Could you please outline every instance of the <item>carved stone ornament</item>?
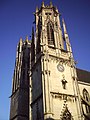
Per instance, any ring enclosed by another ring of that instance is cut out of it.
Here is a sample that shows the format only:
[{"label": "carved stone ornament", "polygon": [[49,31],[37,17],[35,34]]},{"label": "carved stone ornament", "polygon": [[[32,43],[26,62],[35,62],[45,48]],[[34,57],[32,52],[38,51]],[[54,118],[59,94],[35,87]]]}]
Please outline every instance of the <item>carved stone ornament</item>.
[{"label": "carved stone ornament", "polygon": [[60,116],[61,120],[73,120],[73,118],[69,110],[68,109],[67,104],[64,104],[62,111]]},{"label": "carved stone ornament", "polygon": [[63,100],[69,102],[74,102],[75,101],[75,97],[72,95],[70,95],[58,93],[51,92],[52,97],[56,99]]}]

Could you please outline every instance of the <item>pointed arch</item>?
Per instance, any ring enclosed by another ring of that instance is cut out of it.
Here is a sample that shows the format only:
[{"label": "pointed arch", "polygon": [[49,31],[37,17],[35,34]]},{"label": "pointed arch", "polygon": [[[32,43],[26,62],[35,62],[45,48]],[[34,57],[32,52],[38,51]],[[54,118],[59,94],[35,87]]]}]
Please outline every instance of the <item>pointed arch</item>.
[{"label": "pointed arch", "polygon": [[60,120],[73,120],[72,116],[67,107],[66,106],[64,113],[63,111],[62,119]]},{"label": "pointed arch", "polygon": [[48,21],[47,26],[47,35],[48,43],[49,45],[53,45],[54,47],[55,43],[54,34],[53,28],[53,25],[51,21]]},{"label": "pointed arch", "polygon": [[[86,102],[90,102],[90,97],[88,92],[84,87],[83,92],[83,98],[84,98]],[[90,113],[90,107],[89,106],[85,104],[86,112],[86,113]]]}]

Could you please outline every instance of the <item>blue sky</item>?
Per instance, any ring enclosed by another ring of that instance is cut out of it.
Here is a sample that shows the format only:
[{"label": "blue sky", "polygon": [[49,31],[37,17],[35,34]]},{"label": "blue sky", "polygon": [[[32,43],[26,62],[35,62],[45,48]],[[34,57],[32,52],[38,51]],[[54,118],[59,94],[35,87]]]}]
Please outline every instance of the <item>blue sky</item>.
[{"label": "blue sky", "polygon": [[[34,19],[33,12],[35,12],[36,5],[40,7],[42,0],[0,0],[0,45],[1,43],[0,50],[0,120],[9,120],[10,105],[10,101],[9,96],[11,95],[12,79],[14,69],[16,52],[16,47],[20,37],[22,37],[24,40],[26,36],[26,35],[31,36],[31,31],[33,24]],[[90,71],[90,0],[52,0],[53,4],[58,8],[62,16],[65,20],[67,27],[67,29],[72,47],[75,60],[78,62],[77,67]],[[47,4],[48,4],[50,0],[44,0],[46,5]],[[31,39],[30,36],[29,39]]]}]

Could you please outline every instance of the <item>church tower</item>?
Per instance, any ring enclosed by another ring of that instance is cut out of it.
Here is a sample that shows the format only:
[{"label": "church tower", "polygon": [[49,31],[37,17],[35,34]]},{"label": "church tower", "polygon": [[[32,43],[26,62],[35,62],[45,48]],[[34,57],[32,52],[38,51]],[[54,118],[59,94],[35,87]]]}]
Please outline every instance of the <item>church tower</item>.
[{"label": "church tower", "polygon": [[35,13],[34,12],[35,20],[35,27],[32,27],[32,39],[28,41],[28,37],[23,41],[21,37],[19,43],[17,46],[15,65],[13,77],[12,90],[11,100],[10,113],[10,120],[89,120],[90,118],[90,94],[89,96],[90,88],[90,72],[76,68],[75,61],[73,57],[72,49],[69,38],[66,26],[64,19],[61,18],[61,15],[56,7],[53,6],[52,2],[51,1],[49,5],[45,5],[43,1],[42,4],[40,8],[37,7]]},{"label": "church tower", "polygon": [[15,66],[13,78],[12,91],[11,99],[10,114],[10,120],[29,120],[29,77],[30,61],[30,52],[31,44],[29,40],[28,41],[28,37],[27,36],[25,41],[21,40],[23,39],[21,37],[19,43],[17,46],[17,50],[16,57]]},{"label": "church tower", "polygon": [[32,42],[31,57],[30,86],[30,120],[83,120],[82,115],[81,103],[80,99],[80,95],[77,81],[77,77],[75,63],[73,56],[72,50],[64,19],[59,19],[60,15],[57,8],[53,6],[51,2],[50,1],[50,5],[45,6],[43,1],[40,9],[36,8],[35,17],[36,29],[35,34],[34,36],[34,31],[33,29],[32,39],[33,37]]}]

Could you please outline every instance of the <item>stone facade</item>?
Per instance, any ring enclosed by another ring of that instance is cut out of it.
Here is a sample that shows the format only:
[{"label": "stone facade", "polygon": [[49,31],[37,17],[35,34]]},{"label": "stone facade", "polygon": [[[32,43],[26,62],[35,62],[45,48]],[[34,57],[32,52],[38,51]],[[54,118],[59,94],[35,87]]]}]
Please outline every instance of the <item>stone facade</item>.
[{"label": "stone facade", "polygon": [[[24,40],[23,42],[21,38],[17,49],[16,63],[15,67],[13,81],[13,86],[12,90],[11,101],[10,120],[89,120],[90,118],[90,98],[89,94],[90,90],[90,72],[84,71],[76,68],[75,62],[73,56],[72,50],[65,24],[64,19],[62,19],[60,23],[59,17],[60,15],[57,8],[53,6],[51,2],[50,1],[50,5],[46,6],[45,7],[44,2],[42,2],[40,9],[36,8],[35,17],[36,31],[34,35],[34,28],[32,28],[32,39],[30,42],[27,37],[25,41]],[[83,80],[85,79],[86,81]]]}]

